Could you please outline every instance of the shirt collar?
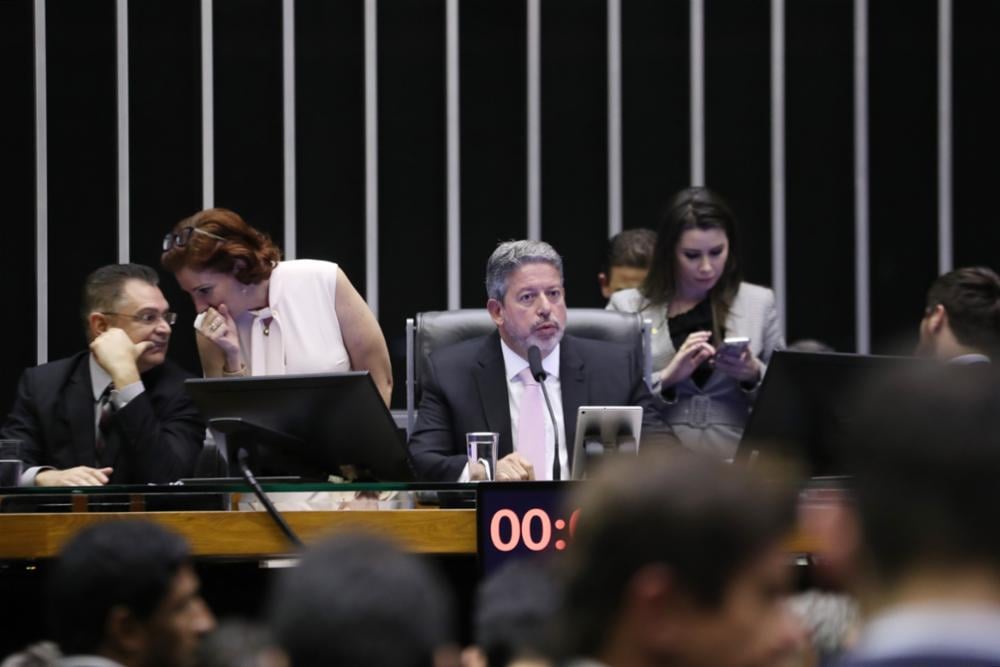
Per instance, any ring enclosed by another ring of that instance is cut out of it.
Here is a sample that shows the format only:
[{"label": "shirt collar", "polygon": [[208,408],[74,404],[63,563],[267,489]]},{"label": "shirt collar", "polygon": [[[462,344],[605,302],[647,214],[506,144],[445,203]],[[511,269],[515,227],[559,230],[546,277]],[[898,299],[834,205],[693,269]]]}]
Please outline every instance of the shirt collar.
[{"label": "shirt collar", "polygon": [[[508,381],[513,380],[521,371],[529,366],[528,361],[516,353],[501,338],[501,346],[505,367],[506,377]],[[542,359],[542,367],[548,375],[558,378],[560,369],[560,343],[555,347],[551,353]]]},{"label": "shirt collar", "polygon": [[88,355],[90,375],[93,395],[95,402],[99,401],[105,390],[112,382],[112,378],[106,370],[98,364],[93,354]]},{"label": "shirt collar", "polygon": [[1000,659],[1000,606],[927,604],[895,607],[876,616],[868,625],[856,650],[858,656],[868,659],[882,659],[894,656],[944,652]]}]

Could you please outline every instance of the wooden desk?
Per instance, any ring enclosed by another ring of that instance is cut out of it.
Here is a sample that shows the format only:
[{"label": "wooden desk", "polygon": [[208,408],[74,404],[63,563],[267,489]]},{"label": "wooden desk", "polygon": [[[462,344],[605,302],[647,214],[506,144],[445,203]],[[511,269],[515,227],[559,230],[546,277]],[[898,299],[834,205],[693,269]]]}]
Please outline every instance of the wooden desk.
[{"label": "wooden desk", "polygon": [[[294,552],[284,536],[266,513],[245,511],[199,511],[192,512],[64,513],[0,514],[0,559],[32,559],[52,557],[73,534],[86,527],[101,522],[125,519],[151,520],[188,538],[194,555],[201,557],[246,558],[287,555]],[[475,510],[412,509],[408,510],[387,510],[295,511],[282,513],[291,527],[306,544],[344,530],[361,529],[396,540],[409,551],[432,554],[476,554]]]}]

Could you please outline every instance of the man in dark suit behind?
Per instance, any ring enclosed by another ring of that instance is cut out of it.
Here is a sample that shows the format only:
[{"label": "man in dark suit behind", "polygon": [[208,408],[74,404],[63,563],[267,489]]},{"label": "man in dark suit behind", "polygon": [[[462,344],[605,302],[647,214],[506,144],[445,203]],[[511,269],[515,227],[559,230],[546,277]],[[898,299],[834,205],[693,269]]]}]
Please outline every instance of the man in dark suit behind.
[{"label": "man in dark suit behind", "polygon": [[939,276],[928,290],[925,312],[919,328],[918,355],[931,357],[957,364],[989,363],[1000,352],[1000,277],[991,269],[984,267],[963,267]]},{"label": "man in dark suit behind", "polygon": [[[409,448],[418,478],[441,481],[462,481],[489,478],[500,480],[569,479],[569,444],[574,442],[577,407],[584,405],[638,405],[644,408],[643,441],[670,434],[644,381],[636,351],[625,346],[564,335],[566,315],[561,257],[545,242],[513,241],[500,244],[488,260],[486,281],[488,298],[487,308],[498,329],[495,333],[451,346],[433,354]],[[465,433],[481,431],[499,432],[497,471],[488,473],[483,462],[467,465]],[[528,375],[528,348],[538,346],[547,376],[544,381],[557,423],[554,429],[548,413],[526,408],[540,393]]]},{"label": "man in dark suit behind", "polygon": [[133,264],[105,265],[87,277],[83,293],[82,313],[90,342],[89,350],[24,371],[13,408],[0,432],[0,438],[22,440],[21,457],[27,469],[21,479],[21,485],[56,486],[82,486],[115,483],[164,483],[192,475],[205,433],[203,421],[182,385],[188,374],[165,358],[174,317],[157,285],[157,273],[149,267]]},{"label": "man in dark suit behind", "polygon": [[950,366],[910,369],[871,387],[862,397],[867,408],[843,446],[853,478],[849,486],[854,499],[844,504],[842,517],[827,524],[842,527],[824,540],[833,555],[851,552],[852,535],[862,537],[843,571],[862,602],[869,619],[853,655],[847,657],[841,667],[981,667],[1000,665],[1000,533],[996,525],[996,509],[1000,504],[1000,485],[996,484],[1000,461],[1000,383],[988,365]]}]

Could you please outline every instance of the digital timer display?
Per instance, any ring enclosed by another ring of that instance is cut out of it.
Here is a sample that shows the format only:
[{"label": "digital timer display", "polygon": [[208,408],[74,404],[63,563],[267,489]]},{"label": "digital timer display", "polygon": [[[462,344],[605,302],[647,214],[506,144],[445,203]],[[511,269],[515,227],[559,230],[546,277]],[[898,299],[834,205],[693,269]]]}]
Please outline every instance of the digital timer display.
[{"label": "digital timer display", "polygon": [[573,537],[579,516],[579,511],[567,507],[567,497],[575,487],[575,482],[512,482],[508,483],[486,483],[477,485],[477,536],[480,565],[484,574],[488,574],[509,559],[535,556],[564,550]]},{"label": "digital timer display", "polygon": [[565,549],[568,540],[557,537],[553,543],[553,536],[568,528],[568,537],[572,537],[576,526],[579,510],[573,511],[568,522],[560,518],[553,521],[546,510],[537,507],[527,510],[521,518],[514,510],[505,508],[494,513],[490,521],[489,538],[492,548],[502,552],[510,552],[522,544],[531,551],[543,551],[551,547],[560,550]]}]

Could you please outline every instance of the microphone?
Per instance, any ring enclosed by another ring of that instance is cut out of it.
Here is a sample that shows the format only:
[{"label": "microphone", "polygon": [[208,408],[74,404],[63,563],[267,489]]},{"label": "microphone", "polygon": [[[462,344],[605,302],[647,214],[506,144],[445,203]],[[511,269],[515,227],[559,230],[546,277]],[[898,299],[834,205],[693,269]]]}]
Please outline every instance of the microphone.
[{"label": "microphone", "polygon": [[535,380],[540,383],[546,379],[547,375],[542,366],[540,349],[535,345],[533,345],[528,348],[527,352],[530,371]]},{"label": "microphone", "polygon": [[254,493],[264,506],[266,511],[291,543],[296,547],[303,548],[303,544],[268,497],[249,468],[249,455],[246,449],[241,447],[237,454],[238,463],[242,474]]},{"label": "microphone", "polygon": [[553,430],[555,448],[553,462],[552,479],[558,482],[561,478],[559,459],[559,431],[550,400],[544,382],[547,376],[547,374],[542,366],[541,355],[540,349],[535,344],[528,348],[527,353],[530,371],[535,380],[539,383],[543,394],[550,418]]}]

